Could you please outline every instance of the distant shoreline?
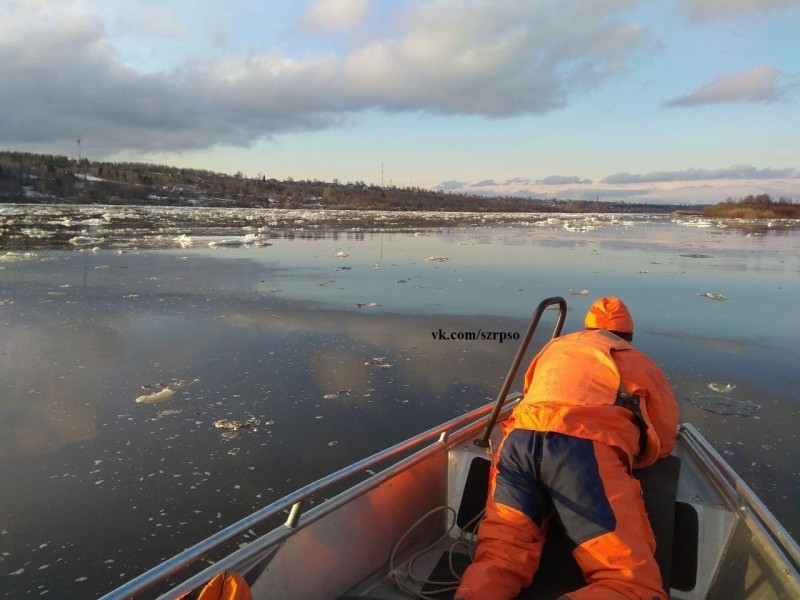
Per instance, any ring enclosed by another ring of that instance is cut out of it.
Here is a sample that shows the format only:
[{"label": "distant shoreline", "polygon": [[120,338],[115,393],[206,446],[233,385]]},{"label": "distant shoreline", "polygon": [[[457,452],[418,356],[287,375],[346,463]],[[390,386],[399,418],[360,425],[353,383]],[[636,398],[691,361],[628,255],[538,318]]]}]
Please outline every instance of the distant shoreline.
[{"label": "distant shoreline", "polygon": [[379,186],[361,181],[343,183],[335,179],[331,182],[313,180],[297,181],[290,178],[282,181],[262,175],[250,179],[239,172],[234,175],[154,164],[100,162],[84,159],[77,161],[68,157],[4,151],[0,155],[0,204],[37,204],[211,207],[347,210],[361,212],[372,211],[411,212],[415,211],[487,213],[658,214],[712,218],[769,219],[800,219],[800,204],[785,198],[775,200],[767,194],[751,195],[739,200],[728,199],[715,205],[629,203],[619,200],[584,200],[511,196],[485,196],[416,187]]}]

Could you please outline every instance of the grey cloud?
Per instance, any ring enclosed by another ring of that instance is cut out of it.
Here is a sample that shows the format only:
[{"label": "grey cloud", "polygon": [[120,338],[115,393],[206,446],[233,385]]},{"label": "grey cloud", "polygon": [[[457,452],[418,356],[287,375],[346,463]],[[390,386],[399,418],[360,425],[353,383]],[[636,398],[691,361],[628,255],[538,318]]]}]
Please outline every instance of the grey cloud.
[{"label": "grey cloud", "polygon": [[772,103],[787,100],[792,92],[797,86],[797,80],[786,76],[779,70],[771,65],[764,64],[729,76],[719,77],[697,88],[689,94],[671,99],[664,103],[666,107],[689,107],[701,105],[724,103]]},{"label": "grey cloud", "polygon": [[543,179],[536,181],[536,183],[546,185],[558,185],[581,184],[591,184],[593,180],[586,179],[582,179],[576,176],[550,176]]},{"label": "grey cloud", "polygon": [[644,174],[618,173],[604,178],[601,183],[612,184],[635,184],[669,182],[715,180],[748,180],[752,179],[759,180],[789,178],[800,178],[800,173],[795,168],[773,169],[769,168],[761,169],[745,165],[739,165],[724,169],[709,170],[705,169],[689,169],[681,171],[670,171],[652,172]]},{"label": "grey cloud", "polygon": [[709,19],[725,18],[745,13],[765,13],[785,9],[792,6],[794,0],[680,0],[679,5],[684,12],[694,19],[702,20]]},{"label": "grey cloud", "polygon": [[528,178],[516,177],[511,179],[504,181],[502,185],[527,185],[533,183],[533,180]]},{"label": "grey cloud", "polygon": [[488,180],[483,180],[478,182],[469,184],[471,188],[472,187],[484,187],[495,186],[499,185],[497,182],[491,179],[486,179]]},{"label": "grey cloud", "polygon": [[626,0],[610,0],[590,5],[574,0],[557,3],[495,4],[442,0],[430,3],[409,3],[391,28],[399,34],[364,41],[341,56],[330,53],[295,58],[282,54],[262,54],[185,64],[169,71],[143,73],[122,62],[105,27],[94,15],[74,15],[65,6],[52,14],[36,13],[37,4],[19,6],[27,12],[0,23],[0,123],[0,142],[20,144],[30,143],[71,144],[80,135],[108,153],[123,150],[149,151],[202,149],[220,145],[247,145],[274,134],[338,126],[363,110],[406,111],[499,118],[528,114],[543,114],[567,104],[574,93],[601,85],[627,69],[629,60],[645,43],[644,32],[624,18],[632,3]]},{"label": "grey cloud", "polygon": [[468,182],[464,182],[453,180],[449,180],[440,183],[434,188],[442,190],[449,191],[463,190],[469,185]]}]

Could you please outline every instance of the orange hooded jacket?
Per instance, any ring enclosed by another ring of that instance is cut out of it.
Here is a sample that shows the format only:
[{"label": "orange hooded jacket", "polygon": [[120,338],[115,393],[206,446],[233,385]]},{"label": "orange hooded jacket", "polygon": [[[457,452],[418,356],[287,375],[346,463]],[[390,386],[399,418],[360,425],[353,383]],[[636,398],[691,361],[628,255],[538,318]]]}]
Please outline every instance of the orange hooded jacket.
[{"label": "orange hooded jacket", "polygon": [[[585,330],[554,339],[537,354],[526,373],[524,387],[525,397],[512,415],[514,428],[559,432],[576,437],[593,440],[619,448],[627,456],[629,466],[644,467],[671,453],[675,444],[678,419],[678,408],[671,388],[662,370],[648,357],[625,340],[605,330]],[[647,443],[642,450],[639,443],[640,430],[635,414],[627,407],[615,405],[621,385],[630,397],[638,397],[642,415],[647,425]]]}]

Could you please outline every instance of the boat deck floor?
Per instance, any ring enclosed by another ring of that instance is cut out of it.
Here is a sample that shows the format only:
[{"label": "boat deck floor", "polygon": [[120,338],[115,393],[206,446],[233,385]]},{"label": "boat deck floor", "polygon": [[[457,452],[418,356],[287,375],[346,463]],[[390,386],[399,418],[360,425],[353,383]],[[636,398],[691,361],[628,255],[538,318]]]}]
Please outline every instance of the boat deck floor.
[{"label": "boat deck floor", "polygon": [[[391,576],[367,589],[362,589],[359,594],[345,596],[346,599],[367,598],[387,600],[399,600],[411,597],[426,598],[450,598],[455,587],[456,574],[460,575],[471,561],[463,548],[453,549],[454,539],[439,540],[436,546],[414,560],[411,577],[407,572],[401,577],[402,586]],[[674,534],[676,530],[676,496],[681,460],[671,456],[635,473],[641,484],[646,507],[657,542],[656,558],[661,570],[665,588],[669,590],[672,573]],[[531,599],[542,600],[553,599],[585,585],[584,578],[572,555],[573,546],[556,519],[552,519],[539,569],[532,585],[521,592],[517,599],[524,600]],[[476,503],[470,485],[486,490],[485,483],[477,477],[467,482],[464,498],[470,498],[473,510],[485,502],[485,490],[481,502]]]}]

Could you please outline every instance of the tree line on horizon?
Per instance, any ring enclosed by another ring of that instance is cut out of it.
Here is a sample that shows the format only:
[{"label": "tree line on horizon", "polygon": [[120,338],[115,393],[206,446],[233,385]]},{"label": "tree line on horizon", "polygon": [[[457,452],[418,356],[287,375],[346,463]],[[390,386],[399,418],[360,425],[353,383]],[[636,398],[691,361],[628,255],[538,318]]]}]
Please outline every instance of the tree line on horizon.
[{"label": "tree line on horizon", "polygon": [[[704,206],[636,204],[591,200],[536,199],[516,197],[491,197],[415,187],[378,186],[361,181],[345,183],[286,179],[282,181],[262,175],[250,179],[239,172],[233,175],[203,170],[144,163],[91,161],[85,158],[78,160],[64,156],[0,150],[0,202],[13,203],[133,204],[144,205],[175,205],[295,208],[301,207],[364,210],[415,210],[489,212],[612,212],[669,213],[677,210],[703,212],[709,208]],[[782,198],[776,203],[768,196],[767,205],[780,207],[780,211],[800,207]],[[751,198],[763,207],[765,202],[763,194]]]},{"label": "tree line on horizon", "polygon": [[723,202],[704,208],[702,212],[704,217],[715,218],[739,218],[743,219],[764,218],[785,218],[796,219],[800,218],[800,203],[796,203],[790,198],[780,197],[777,201],[767,194],[750,195],[737,200],[729,197]]}]

